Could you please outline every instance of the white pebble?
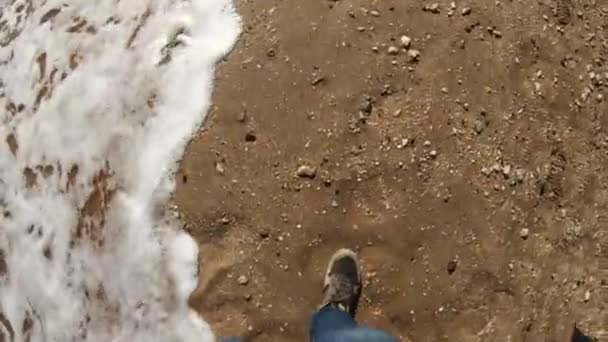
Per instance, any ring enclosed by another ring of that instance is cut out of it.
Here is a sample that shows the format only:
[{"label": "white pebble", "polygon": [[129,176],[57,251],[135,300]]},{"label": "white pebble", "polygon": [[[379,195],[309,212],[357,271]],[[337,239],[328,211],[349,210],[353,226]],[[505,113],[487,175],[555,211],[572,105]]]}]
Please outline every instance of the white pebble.
[{"label": "white pebble", "polygon": [[397,55],[399,53],[399,49],[395,46],[389,46],[388,49],[388,53],[391,55]]},{"label": "white pebble", "polygon": [[412,39],[408,36],[406,35],[402,35],[400,39],[401,46],[406,49],[408,49],[410,48]]},{"label": "white pebble", "polygon": [[316,169],[313,167],[306,165],[302,165],[297,169],[296,173],[298,177],[305,178],[314,178],[316,174]]},{"label": "white pebble", "polygon": [[245,275],[241,275],[240,277],[239,275],[237,282],[238,280],[238,284],[243,286],[248,284],[249,280]]},{"label": "white pebble", "polygon": [[412,49],[408,51],[408,56],[409,56],[411,60],[417,61],[419,59],[420,55],[420,51],[415,49]]}]

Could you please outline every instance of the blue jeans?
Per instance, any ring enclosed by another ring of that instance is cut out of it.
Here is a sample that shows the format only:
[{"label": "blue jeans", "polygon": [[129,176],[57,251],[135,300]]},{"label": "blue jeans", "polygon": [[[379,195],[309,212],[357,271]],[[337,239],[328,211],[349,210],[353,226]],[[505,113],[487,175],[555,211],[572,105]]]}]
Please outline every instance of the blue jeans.
[{"label": "blue jeans", "polygon": [[310,342],[398,342],[398,340],[388,335],[384,331],[370,329],[365,327],[358,326],[349,314],[335,308],[330,307],[326,307],[315,313],[312,319],[310,333]]},{"label": "blue jeans", "polygon": [[[310,330],[310,342],[398,342],[398,340],[379,330],[375,330],[364,327],[358,326],[349,314],[337,309],[330,307],[325,307],[313,315]],[[218,342],[244,342],[244,339],[233,337],[231,338],[220,338]]]}]

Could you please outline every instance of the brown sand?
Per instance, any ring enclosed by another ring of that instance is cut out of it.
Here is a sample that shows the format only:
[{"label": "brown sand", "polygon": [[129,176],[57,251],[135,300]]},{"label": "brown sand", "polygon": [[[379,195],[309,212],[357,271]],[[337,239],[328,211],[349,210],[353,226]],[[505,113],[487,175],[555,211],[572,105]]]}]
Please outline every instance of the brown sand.
[{"label": "brown sand", "polygon": [[[200,135],[193,139],[181,168],[175,201],[190,232],[201,242],[201,283],[191,302],[221,335],[245,335],[254,341],[306,341],[309,316],[319,301],[324,265],[334,250],[347,246],[360,252],[366,278],[359,322],[386,329],[404,341],[562,341],[575,322],[591,335],[600,336],[607,331],[608,115],[608,39],[608,1],[571,0],[509,1],[467,0],[451,10],[449,1],[437,1],[439,11],[422,9],[433,2],[396,0],[290,0],[237,0],[245,30],[235,50],[219,68],[213,109]],[[301,164],[315,169],[314,179],[295,175]],[[402,34],[412,38],[409,52],[400,47]]]}]

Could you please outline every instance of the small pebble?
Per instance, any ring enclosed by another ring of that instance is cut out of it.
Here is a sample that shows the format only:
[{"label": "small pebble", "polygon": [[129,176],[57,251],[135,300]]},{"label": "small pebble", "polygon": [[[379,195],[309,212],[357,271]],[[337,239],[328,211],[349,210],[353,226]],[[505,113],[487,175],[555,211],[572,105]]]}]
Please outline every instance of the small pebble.
[{"label": "small pebble", "polygon": [[240,285],[244,286],[248,284],[249,280],[246,275],[240,275],[237,280],[239,285]]},{"label": "small pebble", "polygon": [[376,10],[373,10],[369,12],[370,14],[371,15],[375,17],[379,17],[380,16],[380,12]]},{"label": "small pebble", "polygon": [[456,270],[457,266],[457,262],[454,260],[452,260],[447,263],[447,271],[449,275],[452,275]]},{"label": "small pebble", "polygon": [[590,290],[587,290],[584,295],[584,301],[587,302],[590,300],[591,294]]},{"label": "small pebble", "polygon": [[529,229],[527,228],[522,228],[520,232],[520,237],[525,240],[526,239],[529,237]]},{"label": "small pebble", "polygon": [[503,175],[506,177],[508,177],[510,174],[512,167],[510,164],[506,164],[508,165],[504,165],[502,169]]},{"label": "small pebble", "polygon": [[406,35],[404,35],[400,37],[400,41],[401,47],[406,48],[404,49],[409,49],[411,45],[411,41],[412,41],[410,37]]},{"label": "small pebble", "polygon": [[257,139],[256,134],[252,132],[248,132],[245,137],[245,141],[248,142],[255,142]]},{"label": "small pebble", "polygon": [[311,82],[312,85],[315,86],[323,82],[324,82],[325,78],[324,76],[318,76],[314,78]]},{"label": "small pebble", "polygon": [[399,54],[399,49],[395,46],[389,46],[388,49],[388,54],[392,55],[396,55]]},{"label": "small pebble", "polygon": [[420,51],[415,49],[412,49],[408,51],[408,56],[410,59],[410,61],[418,61],[420,56]]},{"label": "small pebble", "polygon": [[519,183],[522,183],[525,179],[526,175],[526,171],[525,170],[521,168],[516,168],[514,174],[515,172],[515,181]]},{"label": "small pebble", "polygon": [[225,169],[224,165],[220,162],[217,162],[215,166],[216,167],[216,171],[221,175],[223,175],[225,173]]},{"label": "small pebble", "polygon": [[373,108],[373,98],[370,96],[366,95],[363,99],[360,106],[359,111],[360,109],[360,114],[364,116],[368,116],[372,114]]},{"label": "small pebble", "polygon": [[481,120],[475,120],[473,127],[476,134],[478,134],[478,135],[482,133],[484,129],[485,125],[484,124]]},{"label": "small pebble", "polygon": [[316,175],[316,169],[313,167],[306,165],[302,165],[300,166],[299,166],[296,173],[298,177],[304,178],[308,178],[313,179]]},{"label": "small pebble", "polygon": [[245,122],[245,121],[247,117],[247,112],[244,110],[240,112],[237,116],[237,120],[240,122]]},{"label": "small pebble", "polygon": [[426,5],[423,10],[426,11],[436,14],[440,13],[440,8],[438,3],[434,3],[430,5]]},{"label": "small pebble", "polygon": [[469,7],[466,7],[462,9],[461,14],[464,16],[470,15],[472,11],[473,10]]}]

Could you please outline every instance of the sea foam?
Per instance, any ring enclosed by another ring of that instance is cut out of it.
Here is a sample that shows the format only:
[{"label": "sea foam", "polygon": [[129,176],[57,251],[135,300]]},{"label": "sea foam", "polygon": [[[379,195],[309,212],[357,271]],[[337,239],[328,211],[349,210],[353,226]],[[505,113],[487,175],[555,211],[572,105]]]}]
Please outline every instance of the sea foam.
[{"label": "sea foam", "polygon": [[196,285],[198,274],[198,251],[196,243],[170,220],[164,209],[174,187],[173,175],[188,141],[200,126],[210,105],[215,63],[231,49],[239,34],[240,21],[230,0],[0,0],[0,341],[213,341],[210,328],[187,304],[187,298]]}]

